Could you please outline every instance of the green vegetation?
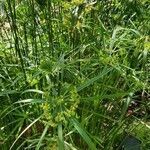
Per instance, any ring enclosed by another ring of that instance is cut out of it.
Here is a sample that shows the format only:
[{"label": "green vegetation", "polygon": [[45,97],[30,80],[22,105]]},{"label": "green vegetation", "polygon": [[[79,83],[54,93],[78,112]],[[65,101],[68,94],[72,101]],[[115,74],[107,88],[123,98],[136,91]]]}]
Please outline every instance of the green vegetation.
[{"label": "green vegetation", "polygon": [[24,149],[43,150],[85,150],[89,149],[94,150],[132,150],[136,150],[133,147],[139,148],[139,145],[128,144],[126,139],[131,136],[140,141],[140,146],[142,150],[150,150],[150,101],[149,97],[150,61],[150,0],[100,0],[102,1],[82,0],[0,0],[0,98],[1,102],[0,109],[0,150],[20,150]]}]

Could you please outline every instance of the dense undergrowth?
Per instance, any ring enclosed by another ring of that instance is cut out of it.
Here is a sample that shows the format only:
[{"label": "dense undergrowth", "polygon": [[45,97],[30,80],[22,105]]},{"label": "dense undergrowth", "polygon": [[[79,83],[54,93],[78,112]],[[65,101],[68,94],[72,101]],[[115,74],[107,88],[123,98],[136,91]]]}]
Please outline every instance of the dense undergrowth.
[{"label": "dense undergrowth", "polygon": [[[0,79],[0,98],[1,102],[0,109],[0,150],[17,150],[21,149],[50,150],[84,150],[88,149],[95,150],[118,150],[122,149],[129,150],[133,146],[136,150],[140,147],[144,150],[150,150],[150,120],[149,81],[150,75],[149,73],[150,61],[149,53],[150,49],[150,4],[149,0],[108,0],[104,1],[62,0],[0,0]],[[128,137],[136,141],[134,142],[128,142]],[[138,146],[137,141],[141,141]]]}]

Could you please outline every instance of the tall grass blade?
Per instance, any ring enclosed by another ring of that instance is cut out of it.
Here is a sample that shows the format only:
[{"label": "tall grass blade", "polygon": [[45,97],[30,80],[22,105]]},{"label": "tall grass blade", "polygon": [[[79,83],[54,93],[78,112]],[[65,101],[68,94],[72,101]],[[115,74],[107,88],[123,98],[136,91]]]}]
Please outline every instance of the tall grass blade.
[{"label": "tall grass blade", "polygon": [[16,139],[11,146],[9,150],[12,150],[15,144],[24,133],[34,124],[41,118],[41,116],[36,119],[23,130]]},{"label": "tall grass blade", "polygon": [[59,150],[64,150],[64,142],[63,135],[62,126],[61,122],[58,126],[58,146]]},{"label": "tall grass blade", "polygon": [[106,73],[108,73],[113,69],[111,68],[107,69],[109,68],[105,68],[102,73],[101,73],[95,77],[91,79],[88,80],[78,87],[77,86],[77,90],[78,92],[89,86],[104,76],[108,74]]},{"label": "tall grass blade", "polygon": [[77,120],[73,119],[71,120],[75,128],[79,133],[88,145],[91,150],[97,150],[96,146],[95,145],[90,138],[86,132],[83,128],[83,126],[82,128],[80,124]]},{"label": "tall grass blade", "polygon": [[47,125],[44,130],[42,134],[36,147],[35,150],[39,150],[41,146],[41,144],[46,134],[49,127],[49,125]]}]

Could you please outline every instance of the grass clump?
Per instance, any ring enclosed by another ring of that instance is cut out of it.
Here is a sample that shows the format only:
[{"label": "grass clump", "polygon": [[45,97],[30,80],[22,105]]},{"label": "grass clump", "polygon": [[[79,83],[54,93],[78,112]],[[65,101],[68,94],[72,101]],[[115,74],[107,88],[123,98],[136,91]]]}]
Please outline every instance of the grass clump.
[{"label": "grass clump", "polygon": [[43,149],[47,150],[52,149],[67,150],[89,149],[116,150],[129,148],[129,143],[124,144],[129,135],[141,142],[138,148],[149,149],[149,141],[145,133],[149,134],[149,114],[150,110],[149,93],[149,75],[150,60],[149,53],[150,49],[149,26],[150,5],[148,0],[140,1],[115,0],[109,1],[80,1],[76,0],[66,1],[47,0],[43,1],[39,0],[22,0],[4,1],[0,1],[0,68],[0,95],[1,99],[0,114],[1,121],[0,128],[0,148],[5,150],[22,149]]}]

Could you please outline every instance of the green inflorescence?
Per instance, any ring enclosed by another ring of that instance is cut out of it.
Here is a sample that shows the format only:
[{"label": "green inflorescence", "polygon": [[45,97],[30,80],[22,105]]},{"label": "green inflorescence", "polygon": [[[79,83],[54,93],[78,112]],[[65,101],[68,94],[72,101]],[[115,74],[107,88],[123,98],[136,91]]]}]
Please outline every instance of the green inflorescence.
[{"label": "green inflorescence", "polygon": [[75,87],[71,87],[69,92],[68,90],[67,93],[63,95],[61,95],[57,97],[52,97],[51,100],[47,100],[46,102],[41,105],[41,107],[43,110],[43,118],[47,124],[48,123],[50,126],[55,127],[60,123],[60,122],[66,124],[68,119],[77,115],[76,111],[78,107],[80,101],[79,96]]}]

